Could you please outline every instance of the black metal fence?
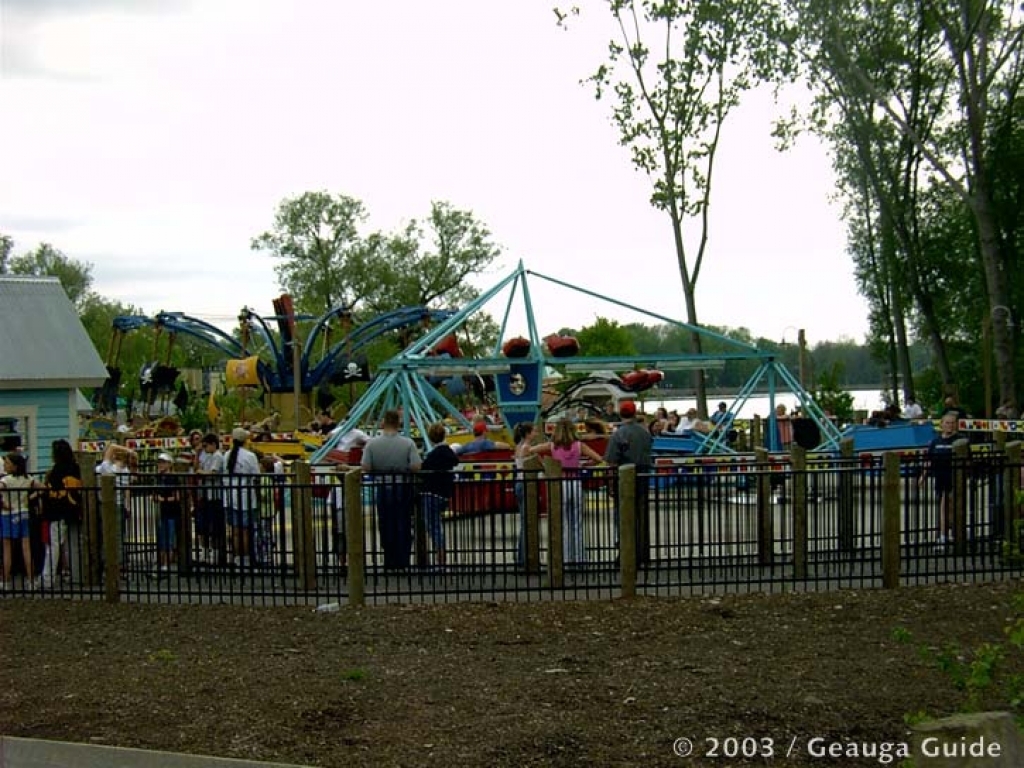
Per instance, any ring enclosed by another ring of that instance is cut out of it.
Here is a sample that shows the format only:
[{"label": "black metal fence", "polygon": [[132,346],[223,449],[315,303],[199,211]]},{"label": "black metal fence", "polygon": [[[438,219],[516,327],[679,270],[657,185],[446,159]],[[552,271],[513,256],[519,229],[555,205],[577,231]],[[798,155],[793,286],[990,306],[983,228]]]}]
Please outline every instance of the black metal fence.
[{"label": "black metal fence", "polygon": [[[207,487],[192,475],[85,478],[82,520],[56,525],[30,514],[28,545],[15,538],[3,542],[4,595],[64,596],[151,602],[328,605],[335,603],[608,598],[621,595],[685,595],[733,592],[895,587],[904,584],[1018,577],[1024,567],[1020,506],[1021,466],[1019,444],[1001,452],[971,452],[962,445],[941,481],[920,454],[851,457],[808,455],[796,449],[792,455],[666,460],[648,472],[599,468],[564,473],[556,466],[522,472],[497,464],[458,471],[451,499],[435,496],[424,487],[424,476],[364,476],[358,472],[313,471],[300,463],[287,475],[234,476]],[[29,547],[32,571],[26,576],[23,546]]]}]

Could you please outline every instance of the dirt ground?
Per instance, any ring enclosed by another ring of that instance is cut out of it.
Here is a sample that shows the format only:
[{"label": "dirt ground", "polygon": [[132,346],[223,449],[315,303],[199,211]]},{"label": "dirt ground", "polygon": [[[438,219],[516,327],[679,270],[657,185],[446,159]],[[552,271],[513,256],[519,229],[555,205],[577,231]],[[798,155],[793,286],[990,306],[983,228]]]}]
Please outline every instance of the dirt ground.
[{"label": "dirt ground", "polygon": [[[1019,582],[977,586],[944,586],[883,591],[600,602],[349,608],[328,615],[300,609],[133,605],[33,600],[0,600],[0,734],[332,766],[820,765],[831,762],[807,755],[808,739],[872,742],[907,739],[906,715],[924,710],[938,716],[956,711],[964,696],[915,646],[1002,640]],[[729,738],[753,737],[776,750],[774,759],[725,757]],[[694,742],[695,754],[683,759],[673,753],[674,742],[683,736]],[[719,740],[720,758],[707,757],[713,738]],[[914,642],[898,642],[893,632],[910,631]],[[853,759],[842,765],[877,765],[877,760]]]}]

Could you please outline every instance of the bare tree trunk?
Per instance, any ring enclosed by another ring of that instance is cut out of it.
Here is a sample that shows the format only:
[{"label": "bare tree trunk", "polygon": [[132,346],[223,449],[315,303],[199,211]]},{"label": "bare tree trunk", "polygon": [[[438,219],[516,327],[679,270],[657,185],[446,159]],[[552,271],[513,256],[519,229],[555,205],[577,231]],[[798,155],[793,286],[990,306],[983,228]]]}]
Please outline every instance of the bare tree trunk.
[{"label": "bare tree trunk", "polygon": [[[880,206],[880,216],[882,259],[889,279],[891,310],[891,326],[893,334],[892,367],[893,374],[892,393],[894,403],[900,403],[900,380],[905,394],[908,386],[913,389],[906,324],[905,300],[903,282],[900,278],[900,260],[897,253],[897,235],[888,200],[882,200]],[[906,393],[902,401],[906,403]]]},{"label": "bare tree trunk", "polygon": [[[962,0],[957,23],[946,23],[945,30],[948,46],[956,67],[960,83],[960,99],[966,116],[967,140],[968,185],[960,186],[974,216],[987,291],[1000,404],[1017,409],[1012,326],[1007,271],[993,202],[985,138],[989,123],[988,114],[993,104],[989,89],[996,70],[1004,64],[994,64],[993,57],[1000,47],[992,38],[992,24],[996,15],[983,3],[979,5]],[[1021,45],[1019,36],[1013,45]]]},{"label": "bare tree trunk", "polygon": [[980,184],[975,196],[975,215],[989,301],[989,314],[991,319],[993,347],[999,393],[999,405],[1009,405],[1016,411],[1017,401],[1015,379],[1012,326],[1014,321],[1011,311],[1007,275],[1003,262],[1001,244],[997,225],[987,189],[983,191]]},{"label": "bare tree trunk", "polygon": [[930,290],[922,283],[918,270],[919,261],[916,257],[911,259],[907,273],[907,282],[912,297],[919,313],[924,333],[932,350],[933,361],[942,383],[944,391],[950,391],[954,386],[953,377],[945,342],[940,329],[940,325],[935,309],[934,301]]},{"label": "bare tree trunk", "polygon": [[[698,326],[695,291],[695,286],[687,267],[685,247],[682,237],[682,223],[678,210],[673,206],[670,211],[678,265],[683,287],[686,309],[687,323],[692,326]],[[693,371],[693,385],[695,390],[698,412],[700,419],[707,419],[707,390],[705,369],[699,368]],[[690,334],[690,352],[695,355],[702,354],[702,341],[699,333],[693,330]]]}]

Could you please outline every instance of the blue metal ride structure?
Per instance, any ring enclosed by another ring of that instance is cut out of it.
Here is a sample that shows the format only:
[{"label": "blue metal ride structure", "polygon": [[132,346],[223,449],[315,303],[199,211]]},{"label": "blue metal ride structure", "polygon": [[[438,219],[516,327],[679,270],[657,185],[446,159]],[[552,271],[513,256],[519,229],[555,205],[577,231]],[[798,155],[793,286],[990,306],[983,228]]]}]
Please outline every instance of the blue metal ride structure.
[{"label": "blue metal ride structure", "polygon": [[[112,321],[115,331],[123,334],[142,327],[152,327],[161,332],[186,335],[222,353],[226,359],[247,358],[267,350],[270,360],[260,358],[256,364],[259,380],[268,392],[292,392],[295,386],[293,356],[289,348],[295,341],[288,329],[289,316],[279,314],[266,318],[245,307],[239,315],[240,322],[258,337],[260,343],[255,345],[234,336],[206,321],[178,312],[161,312],[152,317],[135,315],[117,317]],[[351,324],[351,307],[338,307],[319,317],[303,344],[299,359],[300,386],[303,392],[311,391],[344,370],[345,365],[366,349],[368,344],[388,332],[407,328],[417,325],[443,322],[455,314],[454,310],[438,310],[415,306],[401,308],[378,316],[353,328],[321,355],[317,357],[316,348],[330,321],[338,317],[347,325]],[[276,338],[267,320],[278,322],[281,335]],[[296,316],[300,320],[313,320],[312,316]]]},{"label": "blue metal ride structure", "polygon": [[[819,427],[823,449],[838,450],[840,433],[798,381],[773,354],[715,332],[663,316],[549,276],[526,270],[521,261],[516,269],[461,310],[451,315],[379,368],[378,375],[335,432],[312,454],[311,462],[323,462],[348,431],[369,424],[376,424],[386,409],[401,409],[407,434],[414,425],[424,425],[448,418],[468,429],[471,424],[431,382],[441,376],[473,373],[495,375],[498,405],[509,428],[522,421],[537,421],[541,413],[543,376],[547,367],[573,372],[605,370],[626,370],[648,366],[665,369],[690,369],[719,367],[729,360],[756,360],[761,363],[729,408],[727,416],[731,421],[749,398],[766,386],[769,397],[768,449],[780,450],[775,412],[775,395],[781,385],[796,398],[804,413]],[[710,354],[634,355],[627,357],[596,357],[564,358],[545,354],[532,305],[528,276],[607,302],[720,342],[730,351]],[[434,346],[504,292],[508,293],[497,342],[491,356],[472,359],[444,360],[430,354]],[[501,354],[501,340],[505,338],[517,296],[522,299],[530,347],[525,357],[512,359]],[[696,453],[730,452],[723,429],[695,442],[693,449]]]}]

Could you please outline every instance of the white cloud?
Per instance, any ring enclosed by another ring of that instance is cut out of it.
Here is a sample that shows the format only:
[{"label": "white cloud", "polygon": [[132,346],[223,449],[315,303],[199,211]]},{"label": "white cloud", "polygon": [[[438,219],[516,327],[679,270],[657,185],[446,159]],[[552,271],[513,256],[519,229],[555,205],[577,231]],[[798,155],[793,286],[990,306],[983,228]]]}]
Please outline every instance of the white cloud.
[{"label": "white cloud", "polygon": [[[605,41],[593,20],[568,33],[556,28],[548,3],[413,2],[355,3],[217,0],[168,6],[168,12],[127,13],[128,3],[105,2],[87,14],[71,1],[47,3],[47,14],[22,19],[18,41],[53,78],[7,76],[0,81],[4,118],[0,123],[0,227],[27,249],[42,239],[95,264],[96,290],[152,311],[176,309],[232,317],[244,303],[266,312],[277,289],[271,258],[249,251],[249,239],[269,227],[278,201],[314,188],[360,197],[371,213],[371,226],[389,229],[428,212],[430,200],[449,200],[478,214],[507,252],[495,280],[522,259],[531,268],[677,319],[686,317],[667,217],[649,208],[647,181],[633,169],[609,122],[607,107],[577,82],[599,63]],[[866,311],[854,288],[837,213],[826,204],[832,178],[824,152],[812,143],[778,156],[768,135],[771,106],[759,97],[726,123],[713,202],[711,240],[698,287],[698,312],[703,322],[747,328],[774,339],[803,326],[812,341],[864,333]],[[617,311],[594,300],[561,294],[543,300],[544,323],[577,326]]]}]

